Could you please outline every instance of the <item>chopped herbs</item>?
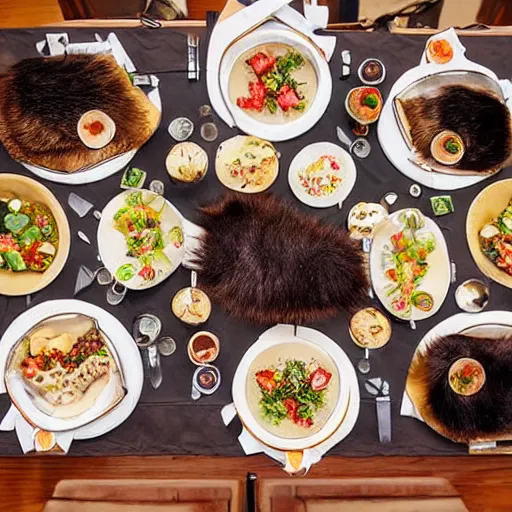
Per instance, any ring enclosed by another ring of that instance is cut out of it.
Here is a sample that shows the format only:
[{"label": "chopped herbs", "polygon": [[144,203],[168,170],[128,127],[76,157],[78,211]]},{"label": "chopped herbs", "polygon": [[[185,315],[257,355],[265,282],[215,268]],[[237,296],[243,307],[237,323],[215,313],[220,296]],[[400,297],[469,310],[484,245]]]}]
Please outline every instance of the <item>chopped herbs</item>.
[{"label": "chopped herbs", "polygon": [[436,196],[430,198],[432,208],[435,216],[440,216],[455,212],[451,196],[447,195],[445,196]]},{"label": "chopped herbs", "polygon": [[121,188],[125,189],[134,188],[141,188],[143,185],[146,178],[147,174],[146,172],[138,168],[128,168],[123,175],[121,183]]}]

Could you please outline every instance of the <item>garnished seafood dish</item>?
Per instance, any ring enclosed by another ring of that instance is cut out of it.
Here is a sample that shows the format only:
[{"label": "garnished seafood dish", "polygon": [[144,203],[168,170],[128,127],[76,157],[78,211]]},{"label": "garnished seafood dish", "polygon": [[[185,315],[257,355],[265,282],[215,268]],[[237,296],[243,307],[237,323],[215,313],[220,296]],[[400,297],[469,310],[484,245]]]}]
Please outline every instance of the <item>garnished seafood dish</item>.
[{"label": "garnished seafood dish", "polygon": [[375,122],[378,120],[383,104],[383,100],[380,92],[377,88],[364,86],[361,86],[350,90],[346,98],[345,107],[350,116],[361,125],[367,125]]},{"label": "garnished seafood dish", "polygon": [[270,187],[278,176],[279,162],[277,152],[271,143],[253,136],[236,136],[222,143],[219,147],[216,158],[216,173],[222,184],[233,190],[248,193],[254,193],[263,191]]},{"label": "garnished seafood dish", "polygon": [[[52,317],[40,323],[23,337],[13,348],[7,367],[6,382],[13,402],[23,412],[25,403],[15,383],[21,379],[22,386],[32,403],[42,413],[56,418],[65,419],[74,418],[96,406],[103,410],[117,404],[124,396],[125,392],[122,382],[121,371],[111,350],[110,344],[94,320],[83,315],[71,314]],[[102,395],[101,403],[96,403]],[[106,400],[105,393],[111,398]]]},{"label": "garnished seafood dish", "polygon": [[479,236],[480,246],[484,254],[500,269],[512,276],[512,198],[509,205],[501,212],[499,216],[490,223],[485,225],[480,231]]},{"label": "garnished seafood dish", "polygon": [[372,307],[368,307],[357,312],[350,320],[349,331],[352,339],[359,347],[373,349],[380,348],[386,344],[390,339],[392,330],[390,322],[386,316],[379,310]]},{"label": "garnished seafood dish", "polygon": [[419,290],[419,286],[429,270],[428,256],[436,249],[436,241],[434,235],[429,232],[416,233],[418,230],[424,227],[424,218],[418,210],[405,210],[400,219],[403,224],[402,229],[392,235],[382,254],[382,262],[383,270],[390,283],[387,287],[386,294],[391,300],[391,307],[397,316],[409,318],[413,307],[426,312],[430,311],[434,305],[432,296],[427,292]]},{"label": "garnished seafood dish", "polygon": [[59,235],[56,221],[48,207],[39,203],[27,201],[22,198],[15,197],[8,199],[0,199],[0,270],[16,272],[29,271],[43,273],[50,267],[57,253],[59,242]]},{"label": "garnished seafood dish", "polygon": [[306,111],[316,95],[317,79],[315,71],[311,63],[298,51],[290,46],[283,44],[273,43],[258,46],[242,54],[235,63],[231,72],[229,83],[229,99],[250,116],[266,123],[277,124],[290,122]]},{"label": "garnished seafood dish", "polygon": [[444,165],[453,165],[459,162],[463,157],[465,149],[463,139],[456,133],[449,130],[444,130],[439,133],[432,139],[431,146],[431,153],[433,158],[440,163]]},{"label": "garnished seafood dish", "polygon": [[445,64],[453,59],[454,53],[452,46],[448,40],[444,39],[432,39],[428,44],[426,50],[426,57],[428,62],[439,64]]},{"label": "garnished seafood dish", "polygon": [[484,369],[480,363],[474,359],[463,357],[454,362],[450,368],[448,377],[450,386],[454,392],[460,395],[467,396],[475,395],[484,385],[486,377]]}]

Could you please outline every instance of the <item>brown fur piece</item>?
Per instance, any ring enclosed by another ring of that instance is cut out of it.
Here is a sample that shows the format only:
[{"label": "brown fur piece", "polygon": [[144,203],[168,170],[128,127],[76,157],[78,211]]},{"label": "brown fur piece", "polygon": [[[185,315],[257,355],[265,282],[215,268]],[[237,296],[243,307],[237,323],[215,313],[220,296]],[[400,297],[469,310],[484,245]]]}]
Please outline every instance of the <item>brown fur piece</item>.
[{"label": "brown fur piece", "polygon": [[492,171],[503,166],[509,157],[512,149],[512,141],[510,113],[507,107],[494,96],[487,92],[463,86],[447,86],[441,88],[437,96],[425,98],[422,97],[400,101],[410,127],[413,145],[425,161],[431,160],[430,144],[435,135],[444,130],[454,131],[462,137],[466,147],[462,160],[452,167],[456,169],[481,172]]},{"label": "brown fur piece", "polygon": [[[490,439],[508,434],[509,439],[512,433],[512,349],[512,339],[489,339],[455,334],[433,340],[425,354],[417,354],[408,375],[414,380],[414,389],[423,391],[415,396],[423,395],[419,410],[426,420],[434,423],[434,428],[451,439],[461,442]],[[486,373],[486,381],[482,389],[474,395],[465,397],[457,394],[451,389],[448,378],[450,366],[458,359],[464,357],[473,358],[481,363]],[[408,380],[408,391],[411,384]]]},{"label": "brown fur piece", "polygon": [[[72,172],[139,147],[149,139],[158,126],[160,114],[140,89],[132,85],[127,74],[110,55],[72,55],[64,57],[33,58],[20,61],[0,76],[0,139],[12,158],[54,170]],[[77,124],[82,114],[93,109],[103,110],[116,122],[116,133],[112,141],[102,149],[96,150],[90,149],[81,142],[77,132]]]},{"label": "brown fur piece", "polygon": [[289,204],[269,194],[257,195],[231,194],[203,209],[199,224],[207,231],[197,255],[200,287],[230,314],[237,318],[257,324],[292,323],[298,324],[326,319],[341,310],[354,311],[365,303],[369,284],[364,266],[363,254],[345,230],[325,223],[314,217],[302,214]]}]

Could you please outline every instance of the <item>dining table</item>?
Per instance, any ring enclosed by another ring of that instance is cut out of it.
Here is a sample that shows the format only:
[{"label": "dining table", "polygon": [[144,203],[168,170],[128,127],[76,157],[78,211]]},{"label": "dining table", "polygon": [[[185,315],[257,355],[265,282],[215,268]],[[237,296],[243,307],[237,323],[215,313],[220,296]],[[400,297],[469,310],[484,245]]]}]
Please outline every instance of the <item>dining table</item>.
[{"label": "dining table", "polygon": [[[222,375],[222,384],[216,393],[193,400],[191,396],[191,381],[195,368],[187,354],[187,341],[199,328],[186,325],[172,314],[170,303],[177,291],[190,284],[190,270],[181,267],[157,287],[139,291],[129,291],[120,306],[108,306],[104,288],[94,283],[75,298],[97,305],[113,314],[130,332],[135,318],[142,313],[153,313],[163,322],[162,334],[176,340],[177,349],[172,355],[161,359],[163,378],[160,388],[154,390],[146,375],[139,404],[128,419],[109,433],[90,440],[73,442],[67,456],[180,455],[216,455],[242,457],[244,453],[238,441],[241,425],[237,419],[226,427],[221,419],[221,408],[232,401],[231,385],[237,365],[246,351],[270,325],[251,325],[231,317],[214,302],[210,318],[203,328],[218,336],[222,348],[216,364]],[[213,115],[219,134],[218,139],[210,143],[201,139],[198,127],[200,123],[199,107],[210,103],[205,79],[208,27],[197,25],[157,28],[108,26],[100,24],[90,27],[66,26],[0,30],[0,73],[21,59],[39,56],[36,45],[47,33],[66,32],[72,42],[86,42],[115,32],[139,73],[157,75],[162,103],[161,123],[155,134],[137,153],[130,165],[147,171],[147,182],[160,179],[165,185],[164,195],[190,222],[198,222],[200,207],[211,203],[227,192],[216,176],[214,165],[217,147],[223,141],[240,133]],[[456,286],[470,278],[485,279],[472,259],[466,240],[466,215],[474,197],[490,183],[512,176],[512,168],[507,168],[474,186],[450,192],[455,212],[435,219],[446,237],[450,257],[456,265],[456,277],[441,308],[434,316],[418,322],[414,331],[408,323],[392,319],[392,337],[387,346],[371,352],[371,372],[367,375],[358,374],[361,398],[359,417],[352,432],[328,453],[350,457],[387,456],[450,456],[467,454],[468,447],[443,438],[422,421],[399,415],[408,369],[415,350],[425,333],[441,321],[459,312],[454,297]],[[366,159],[355,158],[357,173],[355,186],[341,208],[314,209],[298,202],[288,185],[288,168],[295,155],[304,147],[315,142],[337,142],[337,126],[350,134],[350,127],[344,104],[348,90],[361,84],[356,69],[363,60],[372,57],[380,59],[386,67],[386,80],[378,87],[385,99],[396,80],[405,72],[419,63],[428,35],[392,34],[385,30],[369,32],[331,32],[336,38],[336,48],[330,63],[333,85],[332,96],[325,114],[313,128],[295,139],[274,144],[280,153],[279,176],[268,192],[292,204],[300,211],[346,229],[348,211],[358,202],[379,202],[386,193],[394,192],[399,196],[391,211],[409,207],[418,208],[427,216],[433,217],[430,198],[444,193],[424,187],[419,198],[411,197],[409,190],[413,182],[398,171],[387,159],[379,145],[376,128],[372,125],[368,137],[372,150]],[[82,185],[70,185],[51,182],[36,177],[18,162],[14,161],[2,146],[0,150],[0,173],[15,173],[38,179],[53,192],[65,210],[71,227],[72,244],[67,264],[57,279],[47,287],[28,298],[0,296],[0,335],[27,308],[50,300],[73,298],[76,277],[81,264],[93,269],[98,268],[96,236],[99,223],[90,213],[81,219],[68,205],[68,195],[73,192],[90,202],[100,211],[120,191],[121,171],[98,182]],[[196,184],[184,185],[171,181],[165,169],[166,156],[175,143],[168,131],[169,124],[177,117],[187,117],[197,126],[190,139],[206,150],[210,164],[205,179]],[[472,37],[461,36],[467,57],[491,69],[501,78],[512,77],[512,61],[509,56],[512,37],[495,35]],[[392,442],[379,443],[375,398],[365,390],[364,379],[379,377],[389,382],[392,416]],[[350,339],[347,314],[341,313],[329,320],[306,325],[320,331],[337,342],[356,366],[363,353]],[[198,34],[200,42],[200,79],[190,82],[187,75],[187,32]],[[490,291],[488,310],[506,310],[512,303],[512,290],[489,281]],[[23,455],[15,432],[0,432],[0,456]],[[351,73],[347,80],[340,79],[342,50],[350,50],[352,58]],[[9,396],[0,395],[0,419],[10,408]],[[88,246],[77,235],[79,230],[92,241]],[[378,305],[377,300],[368,298],[368,305]]]}]

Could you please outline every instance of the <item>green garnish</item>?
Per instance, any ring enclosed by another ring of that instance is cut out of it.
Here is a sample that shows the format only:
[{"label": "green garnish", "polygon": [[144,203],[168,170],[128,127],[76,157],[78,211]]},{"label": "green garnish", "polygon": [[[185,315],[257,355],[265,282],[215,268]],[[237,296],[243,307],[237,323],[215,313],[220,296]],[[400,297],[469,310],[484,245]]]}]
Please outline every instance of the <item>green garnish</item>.
[{"label": "green garnish", "polygon": [[125,264],[121,266],[117,269],[116,276],[120,281],[127,281],[131,279],[135,274],[135,267],[131,264]]},{"label": "green garnish", "polygon": [[439,216],[445,215],[454,212],[454,206],[452,201],[451,196],[448,195],[444,196],[436,196],[430,198],[431,204],[434,214],[434,215]]},{"label": "green garnish", "polygon": [[363,105],[367,106],[373,109],[377,108],[379,104],[379,99],[376,93],[371,93],[367,95],[366,95],[363,100]]},{"label": "green garnish", "polygon": [[444,144],[444,149],[451,154],[456,154],[460,152],[462,148],[460,143],[456,139],[452,137],[447,139]]},{"label": "green garnish", "polygon": [[141,188],[145,180],[147,173],[139,168],[128,168],[123,175],[121,183],[121,188]]}]

